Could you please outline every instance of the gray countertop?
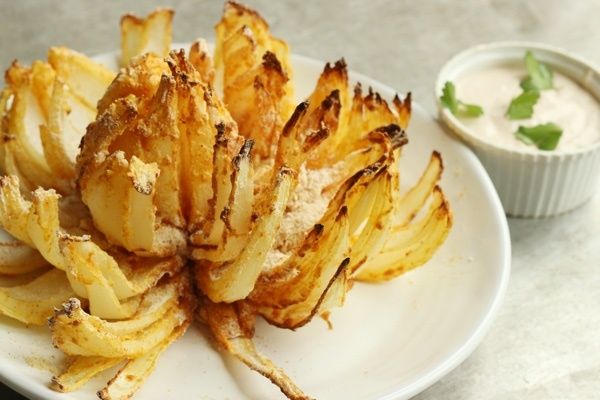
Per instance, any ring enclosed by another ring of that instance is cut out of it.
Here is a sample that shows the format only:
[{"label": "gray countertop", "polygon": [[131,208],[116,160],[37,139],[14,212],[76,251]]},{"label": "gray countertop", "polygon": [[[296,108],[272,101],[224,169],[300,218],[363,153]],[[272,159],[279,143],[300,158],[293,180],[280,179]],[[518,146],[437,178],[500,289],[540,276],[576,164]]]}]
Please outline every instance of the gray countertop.
[{"label": "gray countertop", "polygon": [[[594,198],[578,210],[562,216],[543,220],[509,219],[513,250],[511,279],[503,308],[484,341],[464,363],[416,398],[420,400],[513,399],[600,399],[600,191]],[[539,41],[559,46],[599,64],[600,0],[567,2],[556,0],[388,1],[380,0],[358,1],[248,1],[271,23],[272,32],[288,41],[293,52],[324,60],[345,57],[350,68],[387,84],[401,92],[412,91],[414,100],[434,114],[433,82],[440,67],[453,54],[476,43],[512,39]],[[0,0],[0,64],[5,69],[15,57],[25,63],[45,57],[48,46],[61,44],[89,54],[113,50],[119,45],[118,21],[121,14],[130,11],[143,14],[159,5],[172,7],[177,11],[173,41],[189,41],[197,37],[213,38],[212,28],[221,13],[222,1],[160,1],[128,2],[124,1],[26,0],[15,2]],[[3,387],[2,398],[10,397],[9,390]]]}]

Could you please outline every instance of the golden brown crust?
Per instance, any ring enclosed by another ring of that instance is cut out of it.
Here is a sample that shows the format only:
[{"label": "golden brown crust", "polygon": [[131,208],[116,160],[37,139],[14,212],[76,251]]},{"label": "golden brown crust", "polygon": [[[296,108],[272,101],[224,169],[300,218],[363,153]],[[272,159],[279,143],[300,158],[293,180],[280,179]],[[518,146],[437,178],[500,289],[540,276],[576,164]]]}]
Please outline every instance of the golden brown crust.
[{"label": "golden brown crust", "polygon": [[90,124],[87,129],[86,134],[82,139],[80,146],[80,152],[77,158],[77,183],[81,180],[88,167],[93,164],[99,155],[107,153],[109,145],[120,135],[125,131],[130,124],[134,121],[138,114],[137,102],[135,97],[129,96],[128,97],[119,99],[110,105],[106,112],[99,116],[97,120]]},{"label": "golden brown crust", "polygon": [[265,29],[269,29],[269,26],[267,22],[258,12],[243,4],[235,1],[230,0],[225,3],[223,15],[224,13],[225,17],[228,13],[235,13],[239,17],[243,15],[249,15],[257,21],[258,21],[263,25]]},{"label": "golden brown crust", "polygon": [[175,13],[174,9],[164,7],[160,7],[155,9],[149,14],[145,17],[139,17],[133,14],[129,13],[122,15],[120,22],[121,26],[125,23],[131,23],[135,25],[139,25],[141,26],[145,24],[146,20],[151,18],[156,15],[166,13],[173,17]]}]

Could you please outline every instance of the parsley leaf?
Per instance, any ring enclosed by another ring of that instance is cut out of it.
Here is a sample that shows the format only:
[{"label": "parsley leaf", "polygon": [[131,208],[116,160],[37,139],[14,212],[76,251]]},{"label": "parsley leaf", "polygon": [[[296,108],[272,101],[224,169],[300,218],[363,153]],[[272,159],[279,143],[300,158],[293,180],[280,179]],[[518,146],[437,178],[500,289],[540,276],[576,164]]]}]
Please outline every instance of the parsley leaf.
[{"label": "parsley leaf", "polygon": [[528,73],[528,77],[523,80],[520,85],[524,91],[535,90],[544,90],[553,88],[553,73],[545,64],[541,63],[536,59],[531,51],[527,51],[525,57],[525,63]]},{"label": "parsley leaf", "polygon": [[483,108],[481,106],[473,104],[466,104],[459,101],[459,106],[458,115],[464,117],[471,118],[475,118],[480,116],[484,114]]},{"label": "parsley leaf", "polygon": [[453,83],[449,81],[447,81],[444,86],[442,91],[442,95],[440,99],[443,106],[449,109],[455,116],[458,108],[458,101],[456,98],[455,87]]},{"label": "parsley leaf", "polygon": [[444,86],[440,99],[443,106],[449,109],[455,116],[469,118],[475,118],[481,116],[484,112],[482,107],[474,104],[466,104],[457,99],[455,86],[451,81],[447,81]]},{"label": "parsley leaf", "polygon": [[533,114],[533,107],[537,102],[540,96],[539,92],[535,90],[529,90],[522,93],[511,101],[506,114],[509,118],[513,120],[518,119],[525,119],[530,118]]},{"label": "parsley leaf", "polygon": [[563,132],[562,128],[553,123],[547,123],[531,127],[519,126],[518,130],[515,133],[516,138],[527,144],[534,145],[541,150],[554,150],[557,146]]}]

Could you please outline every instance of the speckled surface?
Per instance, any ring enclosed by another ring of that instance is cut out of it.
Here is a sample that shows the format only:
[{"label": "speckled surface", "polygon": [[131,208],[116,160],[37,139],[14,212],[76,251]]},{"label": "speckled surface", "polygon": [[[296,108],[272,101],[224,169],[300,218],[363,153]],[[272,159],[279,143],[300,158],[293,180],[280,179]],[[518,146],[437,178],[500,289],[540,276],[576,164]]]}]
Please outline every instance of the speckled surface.
[{"label": "speckled surface", "polygon": [[[435,385],[415,398],[419,400],[554,399],[592,400],[600,398],[600,195],[599,191],[593,199],[581,208],[569,214],[546,220],[509,220],[513,249],[513,272],[504,305],[490,332],[476,351],[461,365]],[[323,1],[309,0],[287,1],[248,1],[249,4],[259,9],[270,23],[275,34],[286,39],[294,52],[323,60],[334,60],[344,55],[351,68],[385,83],[402,92],[412,90],[415,100],[434,113],[433,84],[438,70],[451,55],[471,45],[497,40],[518,39],[539,41],[560,46],[600,65],[598,48],[600,0],[566,2],[557,0],[513,1],[489,0],[455,1]],[[125,11],[144,13],[159,5],[170,6],[177,11],[174,41],[189,41],[199,36],[213,38],[212,28],[221,13],[222,1],[128,1],[22,0],[13,2],[0,0],[0,64],[4,70],[15,57],[25,63],[44,56],[49,45],[64,45],[89,54],[115,49],[119,44],[118,19]],[[0,399],[20,398],[5,387],[0,387]]]}]

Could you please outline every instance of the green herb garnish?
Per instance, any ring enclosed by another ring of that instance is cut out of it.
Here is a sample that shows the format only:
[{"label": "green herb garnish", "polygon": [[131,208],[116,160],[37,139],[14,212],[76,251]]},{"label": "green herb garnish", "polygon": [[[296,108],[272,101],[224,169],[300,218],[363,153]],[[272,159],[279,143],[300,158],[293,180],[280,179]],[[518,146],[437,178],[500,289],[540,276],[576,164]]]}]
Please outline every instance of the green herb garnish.
[{"label": "green herb garnish", "polygon": [[553,72],[544,64],[539,62],[535,57],[531,51],[527,51],[525,55],[525,64],[528,74],[526,78],[521,81],[520,85],[523,90],[522,94],[512,100],[506,113],[506,116],[511,119],[525,119],[530,118],[533,114],[533,108],[539,99],[539,91],[553,88]]},{"label": "green herb garnish", "polygon": [[442,94],[440,98],[442,105],[447,108],[455,115],[459,117],[474,118],[481,116],[484,112],[482,107],[472,104],[467,104],[457,99],[455,86],[451,81],[447,81],[444,86]]},{"label": "green herb garnish", "polygon": [[536,90],[529,90],[522,93],[518,96],[512,100],[506,113],[507,117],[513,120],[518,119],[525,119],[530,118],[533,114],[533,109],[539,98],[541,94]]},{"label": "green herb garnish", "polygon": [[545,64],[541,63],[536,59],[531,51],[527,51],[525,57],[525,63],[528,74],[528,77],[521,81],[520,86],[524,91],[535,90],[544,90],[553,88],[553,73]]},{"label": "green herb garnish", "polygon": [[519,126],[518,130],[515,133],[516,138],[527,144],[534,145],[541,150],[553,150],[556,148],[563,131],[560,127],[553,123],[547,123],[531,127]]}]

